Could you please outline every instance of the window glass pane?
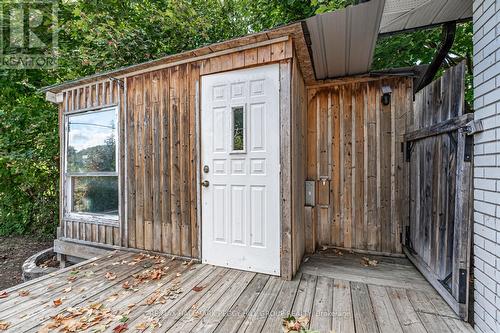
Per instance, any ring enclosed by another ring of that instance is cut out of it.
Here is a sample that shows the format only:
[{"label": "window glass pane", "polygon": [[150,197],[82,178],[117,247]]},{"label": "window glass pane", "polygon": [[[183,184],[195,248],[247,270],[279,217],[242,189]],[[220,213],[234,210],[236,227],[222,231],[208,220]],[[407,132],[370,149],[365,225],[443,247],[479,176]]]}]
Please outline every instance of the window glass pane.
[{"label": "window glass pane", "polygon": [[116,114],[114,110],[100,112],[94,112],[69,116],[67,158],[67,171],[72,172],[96,172],[103,171],[116,172],[116,141],[117,125]]},{"label": "window glass pane", "polygon": [[114,176],[109,176],[75,177],[71,177],[72,199],[72,207],[71,211],[75,213],[91,213],[113,215],[118,215],[118,177]]},{"label": "window glass pane", "polygon": [[233,117],[233,151],[243,151],[244,149],[244,107],[236,107],[232,109]]}]

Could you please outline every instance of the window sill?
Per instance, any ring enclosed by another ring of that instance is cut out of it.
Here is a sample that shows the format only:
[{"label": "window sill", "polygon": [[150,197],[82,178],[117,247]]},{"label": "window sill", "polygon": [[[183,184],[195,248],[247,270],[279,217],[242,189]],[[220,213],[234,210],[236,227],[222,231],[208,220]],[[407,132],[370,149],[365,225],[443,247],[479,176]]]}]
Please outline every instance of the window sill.
[{"label": "window sill", "polygon": [[119,216],[111,216],[92,214],[77,214],[73,213],[71,214],[66,214],[63,219],[64,221],[79,222],[94,224],[103,225],[107,225],[117,227],[119,226]]}]

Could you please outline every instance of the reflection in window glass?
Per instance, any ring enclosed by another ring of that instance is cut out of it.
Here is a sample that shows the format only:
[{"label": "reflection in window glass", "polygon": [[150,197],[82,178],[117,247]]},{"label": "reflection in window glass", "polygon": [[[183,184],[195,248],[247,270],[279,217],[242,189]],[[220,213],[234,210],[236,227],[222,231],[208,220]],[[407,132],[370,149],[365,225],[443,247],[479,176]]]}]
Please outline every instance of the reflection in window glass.
[{"label": "reflection in window glass", "polygon": [[67,168],[67,172],[112,172],[116,171],[116,141],[117,123],[115,110],[87,113],[79,115],[73,115],[69,117],[68,126]]},{"label": "reflection in window glass", "polygon": [[96,177],[84,176],[80,176],[76,177],[71,177],[72,201],[72,207],[71,211],[77,213],[89,213],[111,215],[118,215],[118,177],[114,176],[100,176]]},{"label": "reflection in window glass", "polygon": [[232,107],[233,127],[233,132],[232,130],[233,138],[233,151],[244,151],[244,108],[242,107]]}]

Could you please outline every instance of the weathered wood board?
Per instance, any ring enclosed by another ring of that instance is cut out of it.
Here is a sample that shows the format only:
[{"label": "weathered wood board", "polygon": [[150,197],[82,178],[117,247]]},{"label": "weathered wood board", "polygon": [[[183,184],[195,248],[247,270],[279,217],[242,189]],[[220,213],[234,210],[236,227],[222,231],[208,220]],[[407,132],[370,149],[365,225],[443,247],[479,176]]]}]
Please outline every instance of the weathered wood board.
[{"label": "weathered wood board", "polygon": [[472,179],[472,137],[467,135],[461,127],[474,117],[470,114],[465,114],[464,105],[464,82],[465,64],[461,63],[445,72],[443,76],[426,87],[416,94],[414,112],[407,125],[406,144],[408,151],[408,181],[410,207],[408,224],[404,226],[407,237],[404,242],[409,254],[419,268],[451,305],[453,309],[463,317],[467,317],[468,284],[470,265],[471,229],[472,211],[471,197]]},{"label": "weathered wood board", "polygon": [[[408,78],[373,78],[365,81],[345,81],[308,88],[307,147],[307,180],[316,181],[316,204],[306,220],[306,230],[317,230],[315,238],[308,238],[307,249],[314,249],[313,241],[321,246],[331,246],[388,253],[401,253],[401,227],[404,216],[404,196],[402,191],[403,183],[404,154],[402,147],[407,114],[411,111],[412,87],[412,80]],[[390,87],[392,91],[389,105],[383,105],[381,101],[383,86]],[[311,227],[312,222],[317,220],[315,228]]]}]

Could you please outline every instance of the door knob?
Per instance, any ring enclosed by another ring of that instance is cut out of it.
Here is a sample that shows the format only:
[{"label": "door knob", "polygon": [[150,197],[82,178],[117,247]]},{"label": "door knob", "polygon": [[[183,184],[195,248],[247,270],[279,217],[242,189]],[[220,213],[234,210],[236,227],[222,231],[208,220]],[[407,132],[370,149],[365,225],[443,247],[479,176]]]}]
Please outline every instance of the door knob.
[{"label": "door knob", "polygon": [[209,187],[209,182],[210,181],[206,180],[202,182],[201,181],[201,185],[204,187]]}]

